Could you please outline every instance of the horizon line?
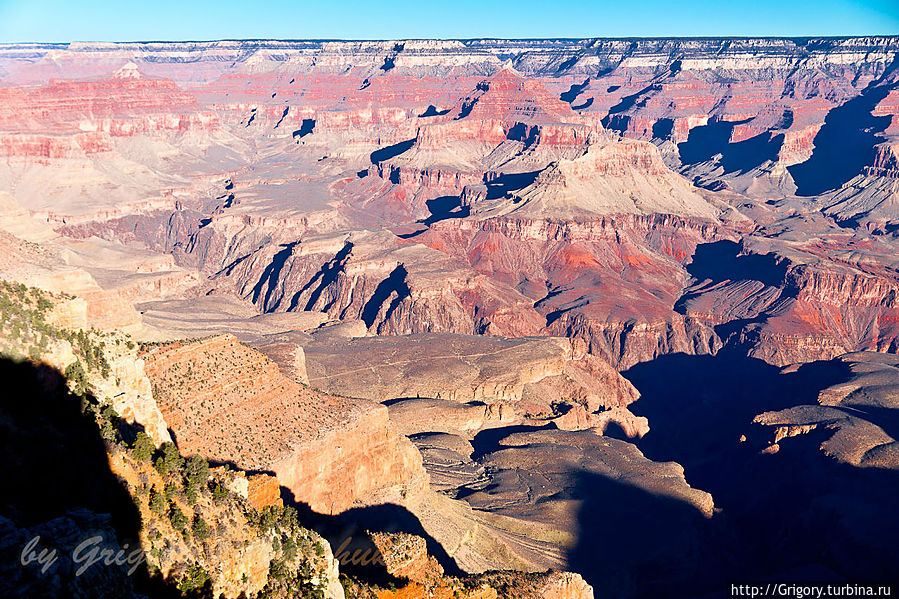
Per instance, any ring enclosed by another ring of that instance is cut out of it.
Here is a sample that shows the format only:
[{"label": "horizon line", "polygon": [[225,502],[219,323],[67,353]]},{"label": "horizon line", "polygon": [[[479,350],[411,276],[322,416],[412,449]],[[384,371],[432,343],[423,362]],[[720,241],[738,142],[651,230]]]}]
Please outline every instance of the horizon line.
[{"label": "horizon line", "polygon": [[385,38],[270,38],[263,37],[235,38],[228,37],[202,39],[112,40],[90,39],[76,39],[65,41],[0,41],[0,46],[33,44],[31,45],[63,45],[79,43],[138,44],[214,43],[219,42],[343,42],[349,43],[358,42],[425,41],[456,41],[460,42],[497,41],[527,42],[542,41],[568,41],[572,42],[600,40],[617,41],[654,40],[785,40],[793,41],[804,40],[843,40],[867,38],[899,38],[899,32],[893,33],[833,35],[724,35],[718,36],[702,35],[640,36],[598,36],[576,37],[559,36],[539,37],[500,37],[496,36],[474,37],[407,37]]}]

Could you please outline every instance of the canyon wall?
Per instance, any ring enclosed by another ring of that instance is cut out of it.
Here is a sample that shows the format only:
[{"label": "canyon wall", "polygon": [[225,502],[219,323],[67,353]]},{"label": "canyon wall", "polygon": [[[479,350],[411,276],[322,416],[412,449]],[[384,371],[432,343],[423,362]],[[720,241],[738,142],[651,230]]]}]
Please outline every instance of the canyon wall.
[{"label": "canyon wall", "polygon": [[177,343],[149,349],[144,358],[148,375],[158,391],[156,399],[183,451],[195,453],[248,470],[273,472],[296,500],[307,504],[315,511],[326,514],[337,513],[355,506],[388,502],[405,503],[424,493],[428,485],[419,454],[407,439],[390,429],[386,407],[366,401],[332,396],[306,388],[282,375],[277,365],[262,354],[238,342],[233,336],[225,335],[191,343]]},{"label": "canyon wall", "polygon": [[[511,336],[549,334],[581,338],[592,352],[622,369],[667,353],[711,354],[732,345],[778,365],[865,348],[891,352],[896,343],[890,301],[897,267],[889,258],[897,216],[892,177],[897,43],[893,36],[837,39],[575,40],[558,41],[226,42],[175,44],[19,44],[0,47],[6,110],[0,118],[1,149],[10,159],[0,176],[19,208],[66,237],[134,244],[173,255],[182,268],[199,271],[196,278],[173,276],[154,285],[236,295],[265,312],[317,310],[335,319],[360,319],[376,334],[406,334],[433,331]],[[765,239],[743,251],[797,264],[782,282],[777,314],[761,309],[742,319],[719,299],[697,312],[695,248],[751,234]],[[866,276],[881,299],[862,299],[850,293],[837,307],[810,290],[790,299],[797,279],[845,287]],[[876,254],[875,267],[837,257],[855,251]],[[853,158],[840,162],[840,139]],[[125,301],[142,288],[121,287]]]}]

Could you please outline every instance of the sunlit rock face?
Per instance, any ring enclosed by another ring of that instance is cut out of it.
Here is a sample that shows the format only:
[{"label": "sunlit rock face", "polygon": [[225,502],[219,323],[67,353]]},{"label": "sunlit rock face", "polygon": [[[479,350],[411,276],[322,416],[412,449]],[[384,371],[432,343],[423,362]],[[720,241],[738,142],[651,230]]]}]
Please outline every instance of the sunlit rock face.
[{"label": "sunlit rock face", "polygon": [[276,364],[259,352],[239,343],[233,336],[224,335],[193,343],[166,345],[149,351],[145,356],[146,370],[157,391],[156,400],[183,449],[250,471],[272,471],[297,500],[324,514],[338,513],[354,506],[390,501],[404,503],[423,493],[428,482],[418,453],[406,438],[392,430],[387,418],[387,409],[377,403],[329,396],[304,387],[280,373]]}]

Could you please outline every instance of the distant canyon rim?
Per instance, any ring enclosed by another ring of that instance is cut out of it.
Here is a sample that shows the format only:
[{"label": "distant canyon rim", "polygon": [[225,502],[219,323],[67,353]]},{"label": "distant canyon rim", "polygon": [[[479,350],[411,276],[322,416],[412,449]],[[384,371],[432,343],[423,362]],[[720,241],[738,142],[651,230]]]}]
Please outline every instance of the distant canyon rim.
[{"label": "distant canyon rim", "polygon": [[446,572],[555,571],[574,573],[546,584],[545,597],[704,597],[729,581],[768,577],[863,580],[895,576],[899,530],[895,503],[899,474],[899,36],[834,38],[145,42],[0,45],[0,277],[69,297],[55,317],[66,326],[121,332],[143,345],[115,377],[129,389],[116,397],[157,442],[175,440],[182,452],[276,477],[283,494],[329,531],[375,529],[419,535]]}]

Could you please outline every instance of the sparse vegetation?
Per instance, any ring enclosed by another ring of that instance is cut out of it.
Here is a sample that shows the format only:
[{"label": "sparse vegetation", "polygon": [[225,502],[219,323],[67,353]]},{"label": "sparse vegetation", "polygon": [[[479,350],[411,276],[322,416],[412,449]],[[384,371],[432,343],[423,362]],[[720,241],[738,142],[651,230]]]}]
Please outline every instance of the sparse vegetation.
[{"label": "sparse vegetation", "polygon": [[[68,330],[52,324],[55,307],[70,298],[0,280],[0,356],[17,361],[49,361],[61,355],[68,364],[64,372],[69,389],[80,398],[82,412],[94,422],[106,448],[110,462],[118,464],[117,473],[141,516],[141,543],[148,558],[148,569],[176,584],[180,592],[198,596],[211,590],[214,577],[223,575],[219,565],[227,550],[244,549],[254,543],[269,542],[275,555],[269,567],[275,576],[264,589],[246,586],[246,596],[281,597],[324,597],[324,591],[310,582],[321,570],[324,552],[317,536],[300,526],[295,510],[274,505],[257,512],[245,498],[229,490],[229,481],[236,475],[225,468],[212,473],[208,461],[198,454],[185,459],[175,444],[166,442],[157,449],[151,435],[125,422],[113,406],[106,389],[123,385],[121,371],[112,372],[110,360],[135,349],[135,343],[121,334],[86,330]],[[188,381],[205,374],[188,367],[178,375]],[[192,389],[184,384],[178,393],[189,395]],[[167,384],[165,389],[154,388],[154,392],[171,393]],[[243,576],[239,584],[256,584]]]},{"label": "sparse vegetation", "polygon": [[187,518],[175,502],[170,502],[169,511],[169,519],[171,524],[174,529],[180,532],[184,532],[187,528],[188,522]]},{"label": "sparse vegetation", "polygon": [[183,576],[178,583],[178,589],[183,592],[188,593],[202,589],[211,583],[211,581],[208,573],[200,565],[190,565],[187,569]]},{"label": "sparse vegetation", "polygon": [[167,442],[161,446],[159,454],[154,463],[155,468],[160,474],[164,476],[168,474],[176,475],[180,472],[184,464],[184,460],[181,456],[177,448],[173,443]]},{"label": "sparse vegetation", "polygon": [[200,541],[208,539],[210,535],[208,526],[206,522],[199,514],[195,514],[193,521],[191,530],[194,538]]},{"label": "sparse vegetation", "polygon": [[155,452],[155,445],[150,437],[145,432],[141,431],[136,434],[135,440],[132,446],[133,453],[135,458],[143,462],[146,462],[151,460]]},{"label": "sparse vegetation", "polygon": [[197,490],[206,484],[209,478],[210,471],[209,466],[207,461],[195,455],[187,460],[185,471],[186,485],[190,488]]},{"label": "sparse vegetation", "polygon": [[165,496],[157,491],[155,487],[153,487],[150,492],[149,499],[149,507],[156,515],[162,516],[165,512],[167,506]]},{"label": "sparse vegetation", "polygon": [[223,502],[230,494],[226,487],[219,483],[215,483],[212,488],[212,494],[213,500],[217,503]]},{"label": "sparse vegetation", "polygon": [[66,296],[52,294],[46,291],[19,283],[0,280],[0,355],[17,361],[28,360],[36,362],[41,360],[45,354],[68,344],[76,360],[66,368],[66,375],[76,395],[85,395],[88,391],[88,374],[95,373],[104,379],[110,375],[110,366],[104,352],[106,345],[103,334],[95,330],[72,330],[60,328],[51,322],[50,314],[57,302],[69,300]]}]

